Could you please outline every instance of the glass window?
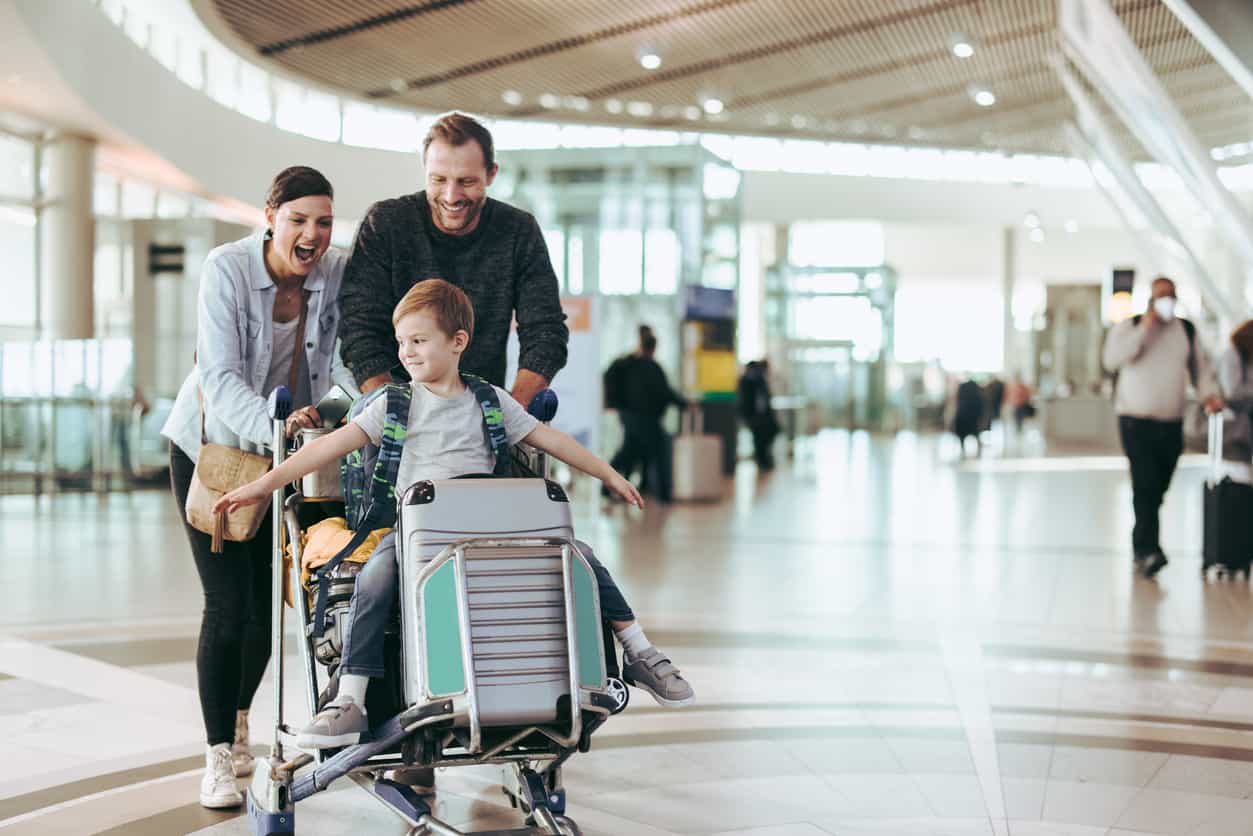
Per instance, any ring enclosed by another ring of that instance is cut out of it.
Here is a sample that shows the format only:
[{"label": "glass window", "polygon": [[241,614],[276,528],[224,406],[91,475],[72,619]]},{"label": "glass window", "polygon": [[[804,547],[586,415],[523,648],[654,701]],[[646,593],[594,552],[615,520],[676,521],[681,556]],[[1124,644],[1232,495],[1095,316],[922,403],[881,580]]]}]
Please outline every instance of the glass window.
[{"label": "glass window", "polygon": [[274,80],[275,106],[275,124],[279,128],[330,142],[338,141],[340,136],[340,118],[337,98],[287,81]]},{"label": "glass window", "polygon": [[550,261],[557,279],[559,288],[565,291],[565,236],[562,229],[545,229],[543,233]]},{"label": "glass window", "polygon": [[131,181],[124,181],[122,188],[122,213],[125,218],[150,218],[154,216],[156,208],[156,192],[149,184]]},{"label": "glass window", "polygon": [[33,200],[34,186],[33,168],[34,162],[34,147],[32,143],[10,136],[0,135],[0,196],[26,201]]},{"label": "glass window", "polygon": [[581,295],[584,291],[584,247],[583,234],[581,230],[575,230],[571,232],[568,248],[567,261],[568,284],[567,291],[573,295]]},{"label": "glass window", "polygon": [[236,108],[243,114],[262,122],[269,122],[272,117],[272,103],[268,75],[255,66],[240,62],[238,92],[236,99]]},{"label": "glass window", "polygon": [[650,294],[660,294],[669,295],[677,292],[680,278],[680,250],[678,236],[673,229],[651,229],[646,232],[645,243],[644,292]]},{"label": "glass window", "polygon": [[234,109],[239,99],[240,81],[239,82],[240,62],[236,56],[227,50],[215,45],[210,45],[205,50],[207,76],[205,86],[206,93],[216,101],[224,106]]},{"label": "glass window", "polygon": [[621,229],[603,229],[599,237],[599,291],[606,295],[633,295],[641,292],[642,242],[639,230]]},{"label": "glass window", "polygon": [[119,199],[119,182],[113,175],[97,170],[94,177],[93,196],[93,209],[95,216],[116,217],[120,212]]},{"label": "glass window", "polygon": [[0,253],[4,253],[4,304],[0,306],[0,325],[9,326],[34,327],[36,323],[35,229],[35,214],[32,209],[0,205]]},{"label": "glass window", "polygon": [[423,135],[419,132],[418,120],[415,114],[390,108],[379,107],[345,100],[343,104],[343,142],[352,145],[406,152],[416,151],[420,147]]},{"label": "glass window", "polygon": [[815,222],[796,222],[789,226],[789,263],[796,266],[822,266],[871,267],[883,264],[885,255],[883,227],[879,222],[856,221],[819,221]]}]

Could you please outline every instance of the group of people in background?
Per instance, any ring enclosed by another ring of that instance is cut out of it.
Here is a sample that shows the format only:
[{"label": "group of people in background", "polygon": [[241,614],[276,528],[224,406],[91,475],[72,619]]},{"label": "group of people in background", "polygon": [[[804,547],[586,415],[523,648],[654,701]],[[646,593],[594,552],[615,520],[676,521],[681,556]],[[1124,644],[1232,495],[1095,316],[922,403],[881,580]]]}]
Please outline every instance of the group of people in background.
[{"label": "group of people in background", "polygon": [[971,378],[961,381],[950,394],[945,413],[946,425],[958,439],[963,459],[967,451],[966,439],[973,439],[976,453],[982,453],[982,434],[992,429],[993,425],[1002,418],[1007,405],[1017,433],[1021,433],[1026,420],[1034,416],[1036,411],[1031,388],[1020,376],[1015,376],[1008,385],[998,377],[994,376],[982,384]]},{"label": "group of people in background", "polygon": [[[611,460],[614,469],[630,478],[639,471],[641,491],[664,503],[672,501],[672,472],[671,437],[662,424],[671,405],[683,413],[690,405],[671,385],[665,371],[656,360],[657,338],[651,326],[642,323],[638,328],[638,341],[636,349],[613,360],[604,373],[602,382],[605,408],[617,411],[623,434],[622,443]],[[768,360],[747,362],[737,388],[737,408],[742,421],[752,434],[755,460],[761,470],[768,471],[774,468],[772,447],[780,428],[771,400]]]}]

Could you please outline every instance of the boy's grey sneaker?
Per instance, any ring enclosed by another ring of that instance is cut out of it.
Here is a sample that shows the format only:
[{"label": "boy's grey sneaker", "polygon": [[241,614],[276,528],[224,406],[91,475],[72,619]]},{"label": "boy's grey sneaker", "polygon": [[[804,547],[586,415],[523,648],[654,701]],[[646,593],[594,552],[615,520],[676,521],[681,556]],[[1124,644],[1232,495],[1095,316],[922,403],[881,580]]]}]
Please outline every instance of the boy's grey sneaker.
[{"label": "boy's grey sneaker", "polygon": [[650,693],[659,704],[668,707],[683,707],[694,702],[695,696],[692,687],[681,675],[679,670],[655,646],[651,646],[637,657],[624,657],[623,679],[627,684],[640,688]]},{"label": "boy's grey sneaker", "polygon": [[340,747],[358,743],[362,734],[369,728],[365,713],[353,700],[346,698],[339,704],[331,704],[314,716],[309,724],[300,731],[296,741],[297,748],[318,749]]}]

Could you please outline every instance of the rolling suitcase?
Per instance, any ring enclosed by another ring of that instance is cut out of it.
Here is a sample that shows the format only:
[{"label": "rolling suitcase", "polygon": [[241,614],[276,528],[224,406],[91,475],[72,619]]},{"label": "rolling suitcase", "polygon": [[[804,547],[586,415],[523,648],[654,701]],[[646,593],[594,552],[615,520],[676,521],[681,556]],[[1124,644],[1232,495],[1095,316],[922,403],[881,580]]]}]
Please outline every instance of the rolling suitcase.
[{"label": "rolling suitcase", "polygon": [[686,410],[682,418],[681,433],[673,442],[672,467],[672,497],[679,501],[704,500],[716,500],[721,498],[723,490],[722,457],[722,441],[718,436],[703,434],[698,408],[693,407]]},{"label": "rolling suitcase", "polygon": [[1210,415],[1208,441],[1210,473],[1204,484],[1203,545],[1202,576],[1235,574],[1241,573],[1247,578],[1253,558],[1253,485],[1236,481],[1221,474],[1223,415]]}]

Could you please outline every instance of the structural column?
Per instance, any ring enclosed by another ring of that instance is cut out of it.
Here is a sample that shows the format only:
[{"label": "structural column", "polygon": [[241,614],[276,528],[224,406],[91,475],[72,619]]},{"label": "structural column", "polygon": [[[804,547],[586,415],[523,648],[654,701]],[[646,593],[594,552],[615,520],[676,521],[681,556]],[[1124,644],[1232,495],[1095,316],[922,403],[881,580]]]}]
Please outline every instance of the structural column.
[{"label": "structural column", "polygon": [[40,276],[39,313],[41,334],[45,339],[64,340],[88,339],[94,336],[94,295],[93,268],[95,247],[93,208],[94,160],[95,141],[81,136],[63,133],[47,141],[42,147],[42,159],[46,168],[46,179],[42,190],[39,220],[40,246]]}]

